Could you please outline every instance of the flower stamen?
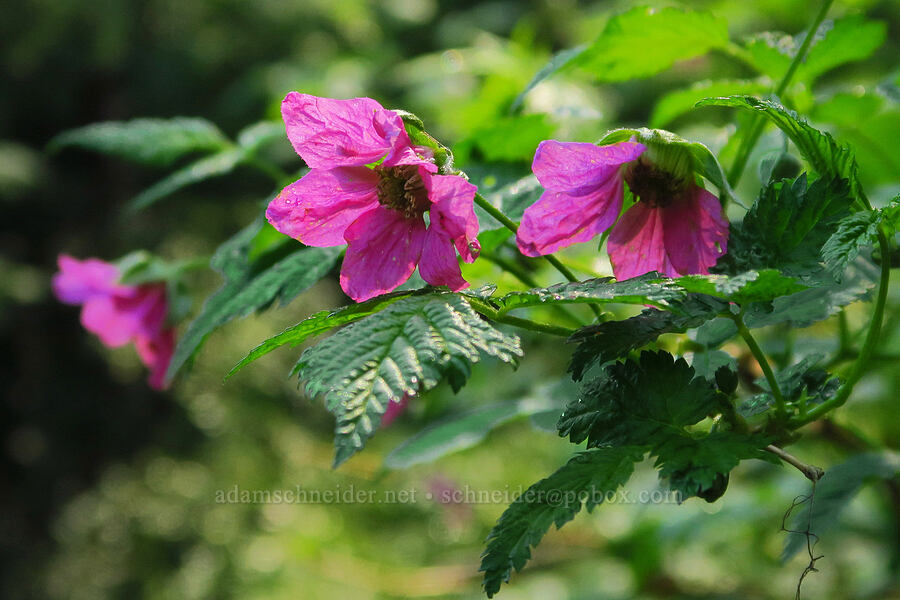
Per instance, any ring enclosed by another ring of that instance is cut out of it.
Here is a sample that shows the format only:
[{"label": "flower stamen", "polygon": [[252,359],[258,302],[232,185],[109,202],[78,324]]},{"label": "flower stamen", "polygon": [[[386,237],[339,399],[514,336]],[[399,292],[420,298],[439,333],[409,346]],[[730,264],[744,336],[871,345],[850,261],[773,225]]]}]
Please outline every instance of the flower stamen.
[{"label": "flower stamen", "polygon": [[400,165],[386,168],[376,168],[380,177],[377,187],[378,202],[387,208],[400,212],[407,218],[419,217],[429,208],[427,189],[416,165]]}]

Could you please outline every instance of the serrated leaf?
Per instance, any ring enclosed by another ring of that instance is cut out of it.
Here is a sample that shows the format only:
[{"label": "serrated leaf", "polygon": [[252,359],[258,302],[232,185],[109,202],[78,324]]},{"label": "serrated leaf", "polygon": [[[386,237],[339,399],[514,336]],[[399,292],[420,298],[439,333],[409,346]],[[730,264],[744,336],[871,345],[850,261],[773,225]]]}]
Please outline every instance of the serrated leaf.
[{"label": "serrated leaf", "polygon": [[655,465],[660,469],[660,477],[667,480],[670,488],[678,492],[683,499],[702,494],[715,486],[717,478],[727,474],[743,460],[754,459],[777,462],[774,456],[762,450],[770,441],[762,437],[736,433],[731,431],[715,431],[704,437],[670,436],[653,449],[657,457]]},{"label": "serrated leaf", "polygon": [[646,7],[637,7],[609,19],[603,31],[591,45],[573,59],[574,63],[594,74],[600,81],[623,81],[650,76],[665,70],[678,61],[702,56],[712,49],[726,47],[729,43],[727,22],[706,12],[688,11],[675,8],[665,8],[658,10]]},{"label": "serrated leaf", "polygon": [[821,271],[821,248],[837,227],[838,221],[847,215],[852,202],[846,182],[842,180],[818,179],[808,186],[806,173],[792,181],[786,180],[772,183],[766,187],[739,225],[732,225],[728,253],[717,264],[714,270],[734,273],[747,269],[776,268],[787,274],[809,279]]},{"label": "serrated leaf", "polygon": [[847,216],[838,223],[835,231],[822,247],[821,252],[821,257],[829,271],[840,282],[847,266],[855,260],[862,248],[875,241],[880,226],[884,223],[889,231],[896,231],[897,217],[900,212],[900,195],[886,207],[870,211],[862,211]]},{"label": "serrated leaf", "polygon": [[676,90],[663,95],[656,104],[649,122],[651,128],[660,128],[668,125],[673,121],[694,109],[697,102],[705,98],[716,96],[749,95],[759,95],[769,92],[771,84],[763,80],[718,80],[712,81],[708,80],[696,83],[690,87]]},{"label": "serrated leaf", "polygon": [[714,275],[691,275],[680,277],[674,281],[688,292],[708,295],[728,300],[742,305],[754,302],[765,302],[806,289],[808,286],[798,283],[796,279],[782,274],[774,269],[764,269],[759,271],[751,270],[730,276]]},{"label": "serrated leaf", "polygon": [[338,327],[352,323],[375,313],[398,300],[413,295],[409,290],[382,295],[361,303],[353,304],[332,310],[324,310],[313,314],[296,324],[286,329],[277,335],[267,339],[257,346],[232,368],[226,376],[226,380],[251,363],[278,348],[287,345],[294,348],[309,338],[314,337]]},{"label": "serrated leaf", "polygon": [[128,203],[128,207],[132,210],[144,209],[159,200],[185,187],[202,181],[229,173],[246,158],[245,150],[241,149],[227,149],[213,155],[205,157],[176,171],[140,193]]},{"label": "serrated leaf", "polygon": [[256,238],[263,229],[263,221],[259,219],[220,246],[210,262],[211,267],[221,273],[225,280],[224,285],[206,300],[199,314],[180,338],[167,372],[167,378],[171,379],[199,350],[208,335],[217,328],[232,320],[268,306],[277,299],[284,304],[319,280],[333,268],[341,254],[341,248],[307,248],[287,239],[251,260],[249,256]]},{"label": "serrated leaf", "polygon": [[[841,379],[816,366],[825,356],[818,354],[806,356],[797,363],[780,370],[775,373],[776,380],[784,398],[789,403],[800,403],[810,407],[814,406],[832,398],[836,393],[841,384]],[[755,383],[769,394],[772,388],[764,377],[759,377]],[[771,405],[775,402],[766,400],[766,406]]]},{"label": "serrated leaf", "polygon": [[578,342],[579,346],[574,352],[568,369],[574,380],[580,381],[588,369],[597,364],[601,364],[621,357],[656,340],[661,335],[667,333],[682,333],[688,329],[699,326],[727,309],[728,303],[711,297],[699,295],[691,295],[680,303],[678,313],[669,312],[656,309],[647,309],[638,315],[621,321],[609,321],[585,327],[579,330],[569,338],[568,342]]},{"label": "serrated leaf", "polygon": [[821,282],[809,289],[775,299],[770,303],[757,303],[747,307],[744,319],[747,326],[752,329],[783,323],[789,323],[795,327],[805,327],[834,315],[842,308],[860,299],[874,287],[879,277],[878,269],[868,260],[859,257],[856,261],[846,268],[841,282],[835,282],[827,272],[821,272]]},{"label": "serrated leaf", "polygon": [[462,296],[451,294],[431,294],[400,299],[381,311],[350,325],[303,352],[294,370],[305,383],[308,396],[322,395],[327,409],[336,416],[335,439],[335,466],[339,465],[363,447],[380,424],[382,415],[390,401],[399,401],[403,396],[420,394],[436,386],[450,369],[459,372],[452,361],[477,362],[483,353],[513,364],[522,353],[518,338],[495,329],[478,315]]},{"label": "serrated leaf", "polygon": [[538,395],[513,402],[503,402],[480,407],[439,421],[427,427],[392,451],[384,460],[385,467],[392,469],[403,469],[418,464],[432,462],[446,455],[474,446],[484,439],[490,431],[515,419],[548,411],[556,404],[547,395]]},{"label": "serrated leaf", "polygon": [[656,459],[656,465],[661,468],[660,477],[669,480],[669,485],[687,498],[696,495],[704,496],[713,486],[717,475],[725,476],[739,461],[748,458],[766,458],[758,450],[769,443],[765,438],[728,432],[697,433],[686,429],[710,415],[722,412],[723,398],[713,383],[695,373],[683,358],[676,359],[666,352],[643,352],[638,361],[629,360],[606,367],[603,374],[585,385],[580,398],[568,404],[558,424],[560,436],[569,436],[571,443],[587,442],[587,448],[606,446],[645,446]]},{"label": "serrated leaf", "polygon": [[[900,453],[887,451],[875,452],[856,455],[841,464],[828,468],[825,475],[816,485],[811,515],[807,504],[798,505],[794,510],[789,527],[792,531],[801,532],[806,531],[808,523],[811,532],[820,537],[840,521],[841,514],[868,480],[875,479],[892,479],[900,473]],[[803,533],[788,533],[781,558],[785,562],[806,546],[807,538]]]},{"label": "serrated leaf", "polygon": [[93,124],[63,132],[50,141],[49,149],[56,150],[66,147],[77,147],[107,154],[140,163],[164,166],[189,153],[220,150],[228,146],[228,141],[215,125],[203,119],[179,117],[171,119],[136,119],[124,122],[112,121]]},{"label": "serrated leaf", "polygon": [[684,359],[675,360],[670,354],[663,352],[642,352],[639,361],[630,360],[606,367],[603,375],[586,384],[579,399],[568,404],[557,426],[561,436],[568,436],[572,443],[578,444],[586,440],[588,448],[606,445],[651,445],[671,432],[679,432],[685,427],[697,423],[718,406],[716,389],[703,378],[695,377],[695,373]]},{"label": "serrated leaf", "polygon": [[792,111],[771,100],[764,100],[750,96],[731,96],[722,98],[709,98],[699,101],[696,106],[733,106],[762,113],[789,137],[812,168],[826,180],[836,180],[845,179],[849,181],[851,194],[854,199],[860,199],[864,205],[866,201],[858,176],[858,166],[853,152],[847,145],[839,145],[829,133],[820,131],[814,128]]},{"label": "serrated leaf", "polygon": [[672,280],[661,277],[658,273],[654,272],[620,282],[607,278],[590,279],[582,282],[565,283],[543,288],[537,288],[526,291],[509,293],[502,297],[493,299],[502,313],[516,309],[550,303],[604,303],[611,302],[629,304],[647,304],[659,306],[666,306],[670,303],[684,298],[685,292]]},{"label": "serrated leaf", "polygon": [[531,549],[537,546],[552,524],[558,528],[571,521],[584,505],[589,512],[609,495],[626,483],[632,474],[635,463],[642,460],[645,449],[638,447],[620,447],[596,449],[578,454],[550,476],[534,484],[506,509],[489,534],[480,569],[484,574],[483,585],[488,598],[493,597],[499,590],[502,582],[507,582],[513,570],[521,571],[531,556]]}]

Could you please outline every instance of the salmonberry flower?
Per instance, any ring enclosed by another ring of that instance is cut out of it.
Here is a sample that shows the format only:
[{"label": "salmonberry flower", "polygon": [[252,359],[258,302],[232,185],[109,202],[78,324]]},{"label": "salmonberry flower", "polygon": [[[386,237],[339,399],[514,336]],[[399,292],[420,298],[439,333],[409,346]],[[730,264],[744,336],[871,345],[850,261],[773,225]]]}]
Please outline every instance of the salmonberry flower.
[{"label": "salmonberry flower", "polygon": [[66,255],[60,255],[58,259],[59,272],[53,277],[52,285],[55,294],[60,301],[68,304],[82,305],[81,322],[87,330],[97,335],[103,344],[109,347],[119,347],[133,341],[141,361],[150,369],[149,384],[154,389],[165,389],[165,375],[174,351],[175,341],[175,329],[165,325],[168,308],[165,283],[159,283],[131,286],[119,284],[120,273],[116,266],[98,259],[88,259],[81,261]]},{"label": "salmonberry flower", "polygon": [[[696,184],[693,172],[685,168],[684,151],[665,152],[638,142],[628,141],[602,146],[591,144],[547,140],[539,145],[533,163],[533,171],[546,191],[535,204],[526,209],[517,236],[518,248],[527,256],[546,255],[578,242],[588,241],[613,226],[607,245],[615,277],[622,281],[654,270],[671,277],[690,274],[704,274],[727,249],[728,223],[715,196]],[[622,208],[625,182],[637,200],[616,223]]]},{"label": "salmonberry flower", "polygon": [[357,303],[392,290],[407,280],[418,265],[421,277],[431,285],[445,285],[456,292],[470,285],[462,278],[456,251],[467,262],[473,262],[481,249],[477,241],[478,225],[473,206],[475,187],[460,176],[438,174],[429,149],[412,145],[400,116],[369,98],[337,100],[290,92],[282,102],[282,113],[289,140],[311,171],[287,187],[269,204],[266,214],[270,223],[279,231],[308,245],[321,247],[348,244],[340,275],[341,288]]}]

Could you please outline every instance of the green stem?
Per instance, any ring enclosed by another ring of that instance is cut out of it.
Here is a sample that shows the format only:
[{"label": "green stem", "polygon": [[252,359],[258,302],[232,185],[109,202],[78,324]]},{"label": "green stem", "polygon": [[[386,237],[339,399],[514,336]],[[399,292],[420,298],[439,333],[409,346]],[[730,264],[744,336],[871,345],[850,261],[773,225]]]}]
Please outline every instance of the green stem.
[{"label": "green stem", "polygon": [[781,391],[774,373],[764,353],[749,330],[744,323],[741,315],[731,315],[732,320],[735,322],[739,333],[756,359],[761,368],[770,387],[776,403],[776,414],[780,419],[784,419],[787,413],[786,404],[784,397]]},{"label": "green stem", "polygon": [[[508,229],[514,233],[518,232],[518,225],[510,219],[494,206],[480,194],[476,192],[474,200],[477,204]],[[578,282],[579,280],[571,270],[560,262],[554,255],[544,255],[543,258],[547,261],[570,282]],[[602,313],[596,306],[591,304],[590,308],[598,319],[602,317]]]},{"label": "green stem", "polygon": [[879,228],[878,235],[878,241],[882,256],[879,288],[874,309],[866,337],[858,356],[844,382],[832,398],[810,409],[807,414],[791,420],[788,424],[790,429],[795,429],[818,419],[835,408],[842,406],[848,399],[855,385],[863,375],[870,365],[880,337],[890,278],[890,262],[883,257],[889,256],[889,243],[883,231]]},{"label": "green stem", "polygon": [[[776,88],[774,94],[779,97],[784,93],[800,65],[805,58],[816,32],[833,4],[833,0],[825,0],[821,7],[789,67]],[[747,136],[743,139],[737,155],[728,173],[728,180],[732,187],[736,187],[742,175],[751,154],[762,132],[765,123],[761,115],[754,115]]]},{"label": "green stem", "polygon": [[575,330],[570,329],[560,326],[549,324],[540,323],[509,315],[503,315],[495,318],[497,322],[508,324],[522,329],[559,336],[568,338],[573,334]]},{"label": "green stem", "polygon": [[[493,263],[505,271],[509,273],[531,288],[536,288],[540,287],[536,280],[531,275],[531,274],[512,261],[495,254],[483,252],[480,257]],[[551,306],[559,315],[563,317],[573,325],[577,327],[581,327],[585,325],[579,318],[565,307],[557,304]]]},{"label": "green stem", "polygon": [[575,330],[555,325],[540,323],[517,317],[502,314],[496,309],[480,299],[474,298],[468,298],[469,303],[475,311],[485,316],[494,321],[511,325],[523,329],[543,333],[569,338],[573,334]]}]

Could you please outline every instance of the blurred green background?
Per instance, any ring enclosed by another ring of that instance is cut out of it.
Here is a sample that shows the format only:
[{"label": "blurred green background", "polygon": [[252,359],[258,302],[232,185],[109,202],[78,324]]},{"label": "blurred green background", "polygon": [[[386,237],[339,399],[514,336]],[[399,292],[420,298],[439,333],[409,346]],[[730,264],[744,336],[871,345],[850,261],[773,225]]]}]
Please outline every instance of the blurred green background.
[{"label": "blurred green background", "polygon": [[[525,419],[493,431],[480,446],[405,471],[383,469],[383,456],[427,423],[485,403],[539,396],[562,405],[566,397],[546,386],[565,372],[567,352],[554,341],[525,338],[526,357],[515,378],[505,364],[482,363],[459,396],[443,387],[411,404],[407,412],[339,471],[330,470],[332,421],[322,407],[305,399],[286,376],[297,350],[274,354],[223,385],[222,376],[254,344],[314,311],[345,302],[334,274],[289,306],[230,324],[212,337],[189,376],[164,395],[150,392],[133,349],[108,350],[79,327],[76,309],[55,303],[48,285],[59,252],[113,259],[141,247],[172,259],[205,255],[252,219],[274,191],[268,178],[249,168],[191,187],[139,214],[123,210],[124,203],[166,173],[71,149],[51,156],[44,147],[59,131],[97,121],[184,115],[208,118],[230,135],[261,119],[277,120],[280,100],[289,89],[333,97],[366,96],[417,113],[471,173],[526,174],[534,148],[544,138],[591,140],[612,126],[646,124],[660,96],[704,79],[748,77],[745,67],[720,54],[678,64],[662,76],[603,86],[578,73],[549,80],[529,94],[522,119],[508,118],[510,103],[553,52],[594,39],[610,15],[633,6],[628,2],[528,1],[366,0],[96,0],[2,0],[0,23],[0,379],[4,390],[0,414],[0,595],[4,598],[479,598],[478,562],[485,536],[507,503],[445,504],[425,497],[446,489],[514,492],[550,473],[572,453],[571,445]],[[762,463],[743,465],[718,503],[607,505],[548,535],[526,570],[501,592],[503,598],[792,598],[804,557],[780,564],[782,513],[809,486],[796,472]],[[867,61],[837,69],[806,91],[822,120],[857,144],[872,198],[884,200],[897,191],[900,169],[899,93],[900,5],[896,0],[837,1],[831,16],[857,13],[888,23],[887,42]],[[867,486],[817,548],[825,557],[803,585],[806,598],[900,598],[900,493],[895,483]],[[825,468],[870,445],[900,448],[896,359],[873,371],[832,424],[812,427],[796,453]],[[820,3],[803,0],[709,0],[687,3],[729,19],[732,40],[762,30],[802,32]],[[376,500],[405,489],[415,502],[274,504],[216,502],[217,491],[306,490],[373,490]],[[676,118],[666,126],[721,148],[731,134],[724,111]],[[850,118],[833,97],[868,97],[887,80],[871,122]],[[796,343],[828,348],[832,323],[802,331]],[[285,140],[267,151],[289,172],[301,166]],[[200,272],[190,283],[197,302],[218,285],[217,275]],[[646,465],[629,489],[655,489],[654,472]],[[886,351],[900,352],[900,332],[893,317]],[[745,178],[744,197],[752,200],[757,155]],[[490,264],[476,264],[469,276],[498,279]],[[867,318],[864,304],[849,313],[856,328]],[[784,334],[771,331],[766,346],[776,352]],[[762,142],[758,155],[780,143],[772,135]],[[573,253],[572,260],[590,263],[592,254]]]}]

